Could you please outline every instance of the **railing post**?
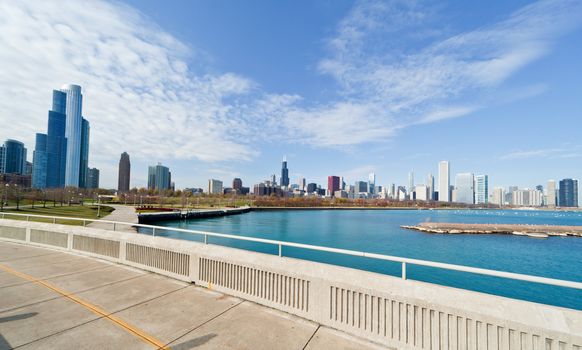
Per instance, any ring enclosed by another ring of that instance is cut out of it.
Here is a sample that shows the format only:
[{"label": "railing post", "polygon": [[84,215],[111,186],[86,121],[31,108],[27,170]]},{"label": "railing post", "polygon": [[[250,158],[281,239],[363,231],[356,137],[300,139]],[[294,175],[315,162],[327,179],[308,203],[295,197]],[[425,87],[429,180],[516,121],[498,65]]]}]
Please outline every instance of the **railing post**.
[{"label": "railing post", "polygon": [[282,257],[282,246],[279,242],[278,247],[278,253],[279,257]]},{"label": "railing post", "polygon": [[156,229],[155,226],[152,230],[152,235],[155,236]]},{"label": "railing post", "polygon": [[113,226],[113,231],[116,231],[116,224],[114,221]]},{"label": "railing post", "polygon": [[26,217],[26,221],[28,222],[30,218],[30,217],[28,214]]},{"label": "railing post", "polygon": [[83,220],[83,227],[86,227],[86,220]]},{"label": "railing post", "polygon": [[208,244],[208,235],[205,234],[204,237],[204,244]]},{"label": "railing post", "polygon": [[404,262],[402,262],[402,279],[405,280],[407,279],[406,272],[406,263]]},{"label": "railing post", "polygon": [[56,224],[56,217],[53,217],[53,224]]}]

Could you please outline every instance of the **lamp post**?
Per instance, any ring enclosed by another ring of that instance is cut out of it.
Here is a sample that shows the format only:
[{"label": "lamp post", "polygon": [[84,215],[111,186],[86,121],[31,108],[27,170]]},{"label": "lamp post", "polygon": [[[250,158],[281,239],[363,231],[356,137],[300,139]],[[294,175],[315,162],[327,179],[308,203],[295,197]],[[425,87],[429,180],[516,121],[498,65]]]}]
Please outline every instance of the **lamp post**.
[{"label": "lamp post", "polygon": [[98,208],[97,217],[100,218],[100,202],[101,196],[99,195],[97,195],[98,199]]}]

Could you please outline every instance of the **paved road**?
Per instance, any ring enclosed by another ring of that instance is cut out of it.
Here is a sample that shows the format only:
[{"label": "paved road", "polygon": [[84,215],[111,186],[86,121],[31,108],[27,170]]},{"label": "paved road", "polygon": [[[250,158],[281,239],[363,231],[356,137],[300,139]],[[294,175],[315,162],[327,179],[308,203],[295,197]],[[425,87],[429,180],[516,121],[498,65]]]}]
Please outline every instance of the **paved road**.
[{"label": "paved road", "polygon": [[4,242],[0,242],[0,349],[161,349],[168,348],[181,350],[194,349],[381,349],[375,345],[318,325],[312,322],[252,303],[158,275],[99,260],[47,249]]},{"label": "paved road", "polygon": [[[138,217],[134,207],[130,206],[121,205],[105,204],[107,206],[113,207],[115,210],[108,215],[101,219],[113,221],[134,223],[138,224]],[[94,222],[87,225],[88,227],[105,229],[112,230],[112,224],[104,223]],[[135,228],[131,226],[120,225],[116,225],[116,231],[136,232]]]}]

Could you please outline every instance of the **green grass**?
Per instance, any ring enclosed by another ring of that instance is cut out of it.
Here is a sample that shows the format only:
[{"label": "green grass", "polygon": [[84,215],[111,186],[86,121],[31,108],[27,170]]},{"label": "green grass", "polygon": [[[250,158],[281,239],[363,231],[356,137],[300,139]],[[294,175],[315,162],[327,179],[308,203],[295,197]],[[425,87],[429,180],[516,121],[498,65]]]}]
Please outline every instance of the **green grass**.
[{"label": "green grass", "polygon": [[[24,208],[18,211],[14,209],[5,211],[4,214],[6,219],[22,220],[26,220],[26,217],[11,215],[9,213],[55,216],[59,216],[77,218],[98,219],[97,214],[98,210],[97,206],[90,206],[86,205],[82,206],[75,205],[71,206],[62,206],[64,207],[56,206],[57,207],[49,206],[45,208],[41,206],[33,208]],[[62,219],[57,219],[56,224],[63,224],[80,226],[84,224],[82,221]],[[112,212],[114,208],[102,205],[100,212],[102,218]],[[52,223],[53,219],[43,218],[38,218],[30,217],[30,221],[39,222],[45,222]]]}]

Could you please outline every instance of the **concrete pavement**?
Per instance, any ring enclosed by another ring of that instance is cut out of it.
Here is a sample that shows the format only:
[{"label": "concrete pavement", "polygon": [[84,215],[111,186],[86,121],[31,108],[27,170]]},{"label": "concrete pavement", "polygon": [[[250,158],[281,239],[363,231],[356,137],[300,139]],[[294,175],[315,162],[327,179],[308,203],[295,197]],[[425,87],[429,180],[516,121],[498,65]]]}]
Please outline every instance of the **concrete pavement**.
[{"label": "concrete pavement", "polygon": [[46,249],[5,242],[0,242],[0,349],[95,349],[112,348],[135,349],[268,349],[381,349],[377,345],[349,336],[344,333],[320,326],[313,322],[233,297],[158,275],[104,261]]},{"label": "concrete pavement", "polygon": [[[108,204],[104,204],[104,205],[115,208],[113,212],[106,216],[100,219],[113,221],[133,223],[138,224],[138,216],[133,206],[121,205]],[[88,227],[104,229],[108,230],[112,230],[112,224],[106,223],[94,222],[87,225]],[[116,225],[116,231],[129,232],[137,232],[136,228],[131,226],[121,225]]]}]

